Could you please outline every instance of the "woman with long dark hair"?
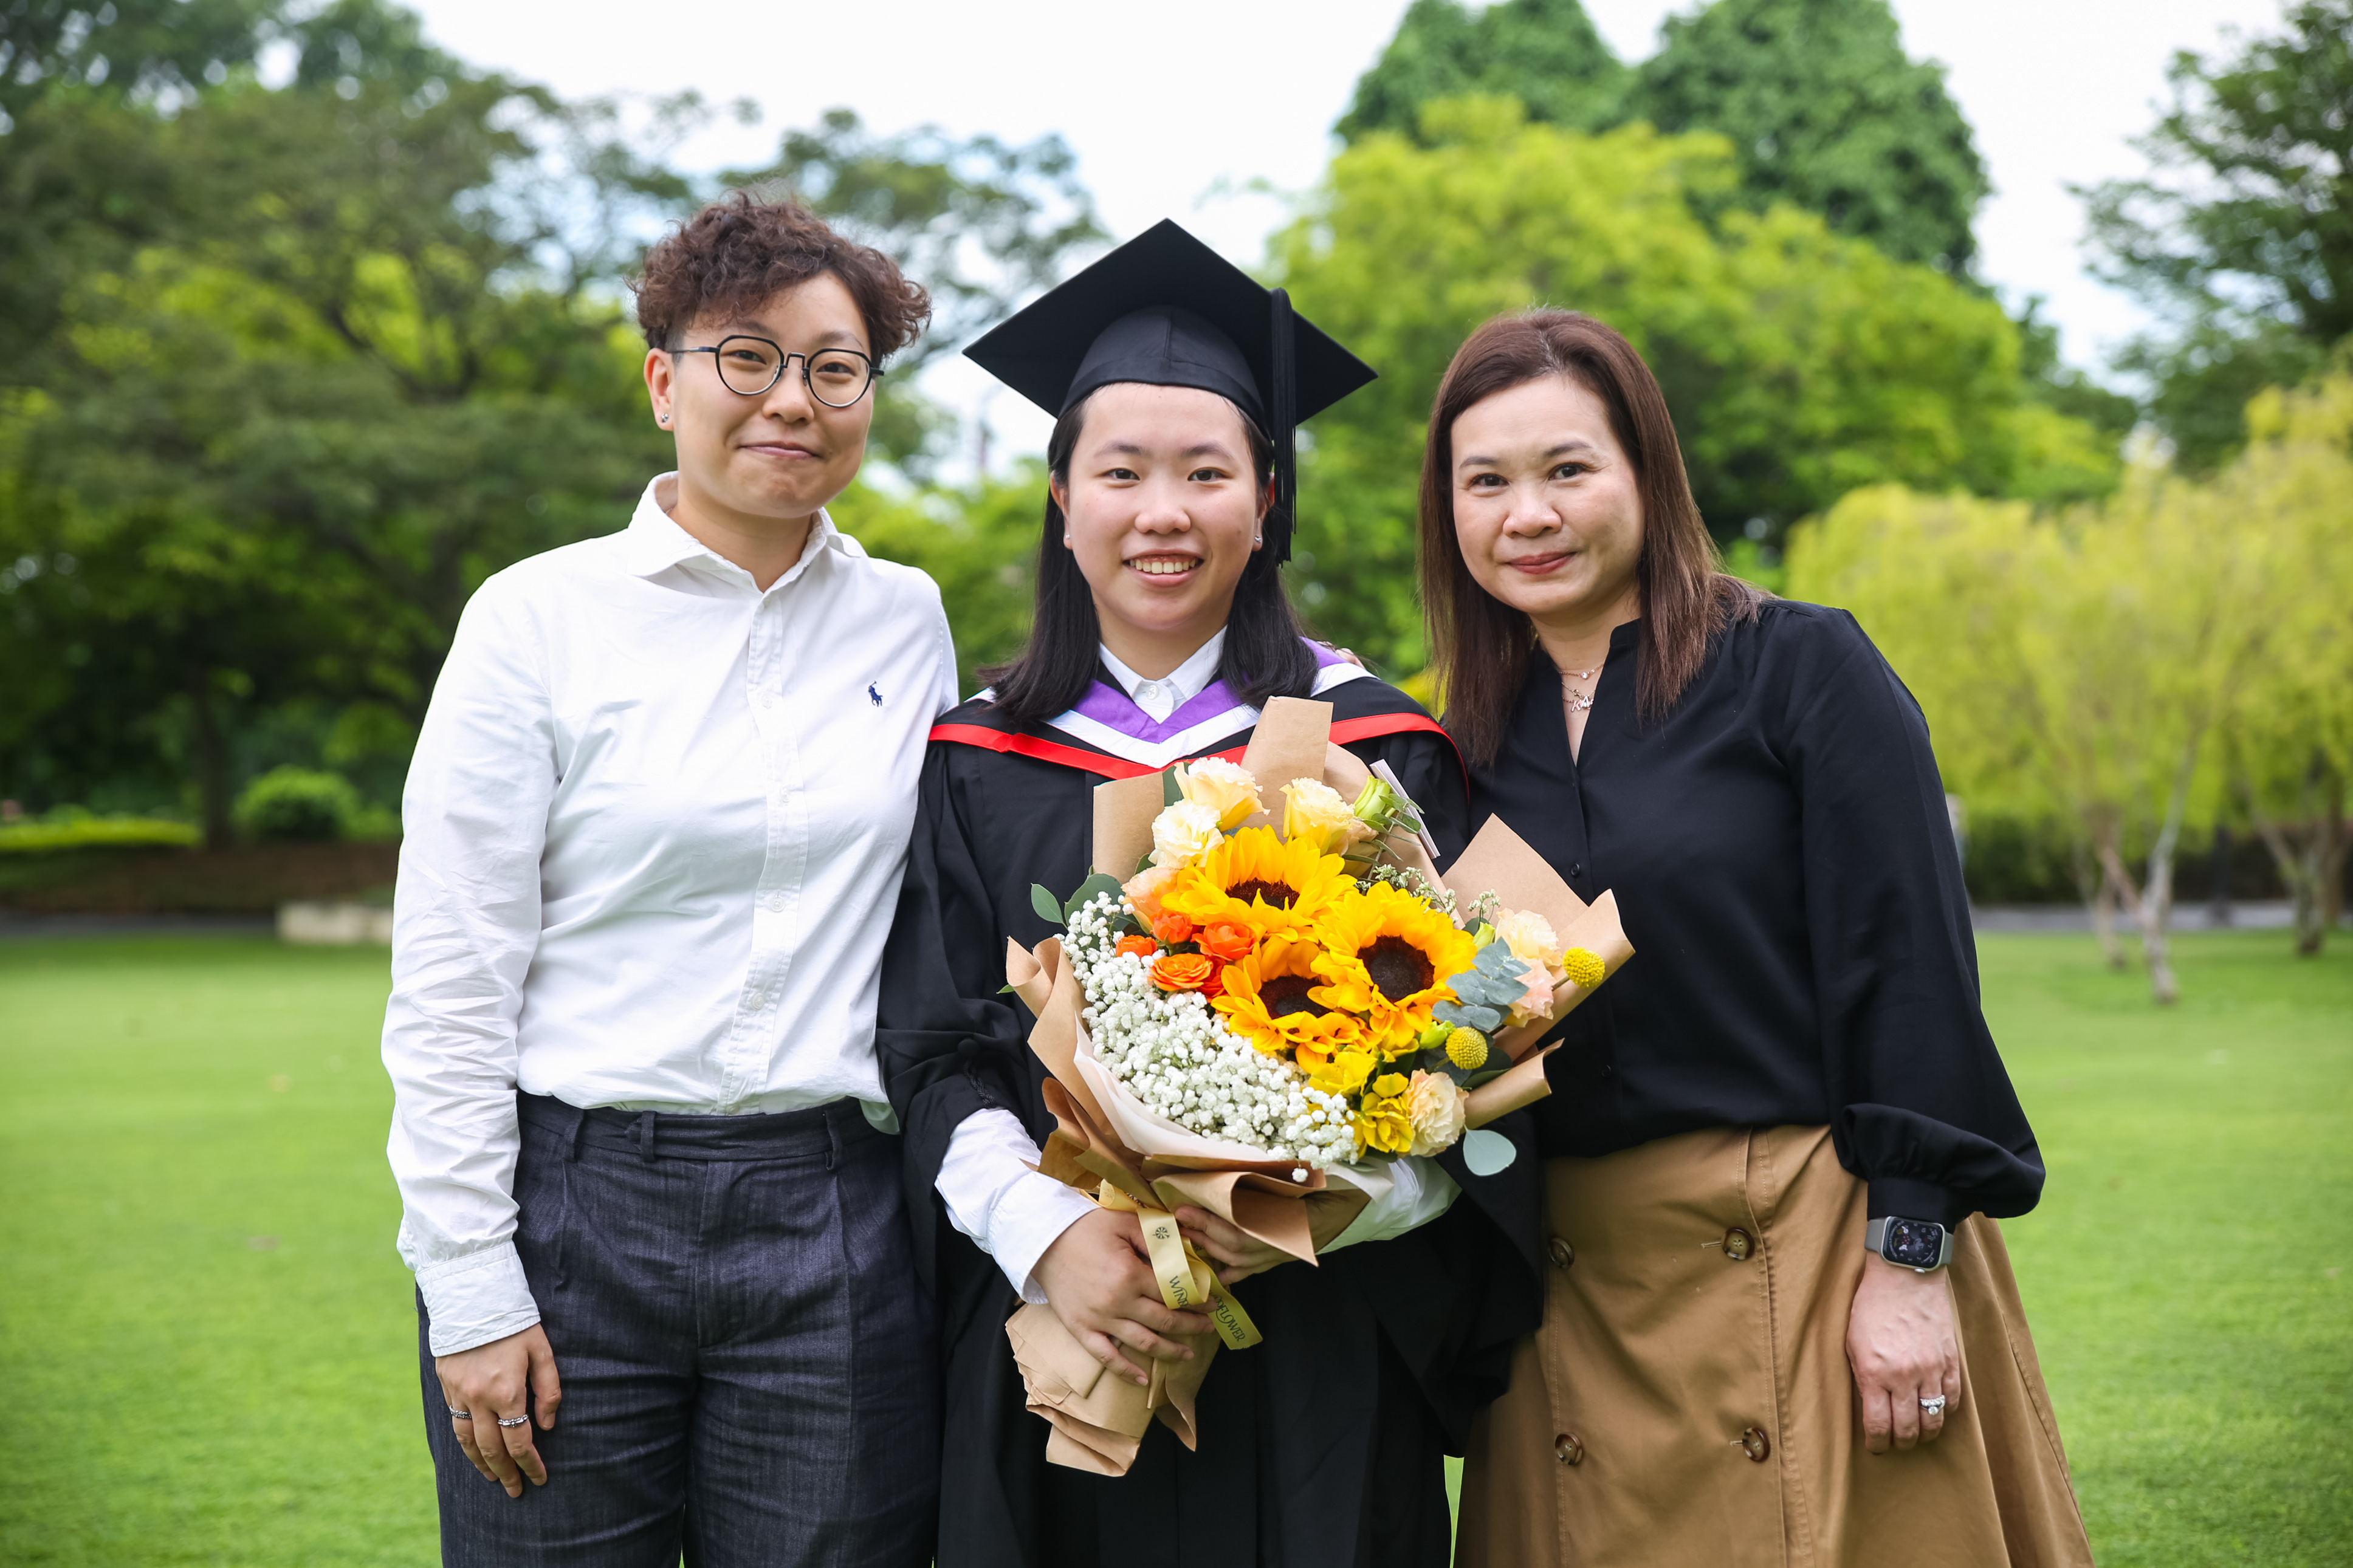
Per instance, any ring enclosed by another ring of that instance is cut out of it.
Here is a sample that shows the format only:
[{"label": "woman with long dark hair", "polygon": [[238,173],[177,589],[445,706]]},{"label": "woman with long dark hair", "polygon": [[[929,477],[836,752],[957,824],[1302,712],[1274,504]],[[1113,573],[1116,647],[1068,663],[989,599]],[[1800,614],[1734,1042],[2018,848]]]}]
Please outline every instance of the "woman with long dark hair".
[{"label": "woman with long dark hair", "polygon": [[1767,595],[1718,571],[1658,384],[1626,339],[1592,318],[1553,310],[1491,321],[1461,348],[1436,397],[1421,484],[1421,582],[1449,724],[1472,764],[1473,821],[1499,815],[1588,899],[1612,889],[1639,958],[1554,1033],[1550,1097],[1532,1109],[1544,1163],[1545,1321],[1516,1351],[1510,1392],[1484,1415],[1465,1470],[1459,1561],[1470,1568],[1557,1564],[2090,1563],[2090,1555],[1996,1219],[2030,1210],[2044,1180],[2041,1158],[1981,1014],[1968,908],[1929,739],[1917,706],[1849,616]]},{"label": "woman with long dark hair", "polygon": [[1039,1098],[1044,1071],[1024,1045],[1031,1020],[1004,984],[1008,940],[1031,946],[1052,931],[1030,903],[1033,882],[1065,894],[1089,874],[1093,787],[1244,746],[1271,697],[1314,697],[1333,704],[1335,739],[1398,779],[1446,853],[1461,848],[1464,780],[1452,745],[1414,701],[1303,637],[1280,581],[1292,524],[1292,426],[1371,379],[1371,373],[1272,295],[1171,224],[1162,224],[1039,301],[973,346],[971,356],[1055,415],[1033,630],[1024,652],[934,731],[914,846],[885,970],[880,1042],[893,1104],[903,1122],[918,1261],[939,1291],[945,1376],[942,1568],[1091,1568],[1095,1563],[1443,1567],[1451,1546],[1441,1452],[1458,1449],[1472,1412],[1499,1390],[1510,1342],[1534,1322],[1535,1264],[1505,1238],[1531,1228],[1533,1182],[1473,1178],[1456,1159],[1399,1162],[1394,1188],[1336,1236],[1319,1234],[1320,1266],[1292,1263],[1197,1209],[1176,1215],[1265,1333],[1264,1344],[1218,1357],[1198,1401],[1198,1452],[1155,1424],[1127,1474],[1113,1478],[1048,1462],[1049,1426],[1029,1411],[1004,1329],[1023,1300],[1049,1304],[1112,1374],[1146,1382],[1151,1357],[1181,1358],[1205,1321],[1162,1305],[1134,1216],[1103,1209],[1032,1168],[1053,1121]]}]

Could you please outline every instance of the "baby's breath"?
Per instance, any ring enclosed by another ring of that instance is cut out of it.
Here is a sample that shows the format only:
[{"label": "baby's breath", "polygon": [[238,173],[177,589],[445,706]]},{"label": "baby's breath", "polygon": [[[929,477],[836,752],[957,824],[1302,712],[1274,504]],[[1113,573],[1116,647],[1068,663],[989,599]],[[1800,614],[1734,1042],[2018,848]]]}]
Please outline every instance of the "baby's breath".
[{"label": "baby's breath", "polygon": [[1263,1151],[1268,1157],[1325,1169],[1346,1164],[1356,1158],[1356,1137],[1345,1097],[1314,1089],[1290,1061],[1263,1052],[1230,1031],[1198,992],[1164,993],[1151,983],[1145,958],[1115,952],[1117,900],[1106,891],[1069,918],[1067,947],[1087,998],[1083,1014],[1099,1063],[1151,1110],[1197,1133]]}]

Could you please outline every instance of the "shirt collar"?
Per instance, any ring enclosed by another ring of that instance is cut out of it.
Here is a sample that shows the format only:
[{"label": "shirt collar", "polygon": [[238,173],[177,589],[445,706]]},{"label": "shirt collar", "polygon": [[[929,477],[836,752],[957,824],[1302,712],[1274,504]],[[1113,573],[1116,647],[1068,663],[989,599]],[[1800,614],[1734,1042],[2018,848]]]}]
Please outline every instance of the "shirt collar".
[{"label": "shirt collar", "polygon": [[1169,674],[1154,683],[1119,660],[1107,647],[1098,647],[1102,662],[1133,700],[1138,700],[1138,692],[1145,684],[1155,684],[1166,705],[1160,716],[1182,707],[1207,688],[1215,678],[1226,637],[1226,628],[1220,627],[1204,645]]},{"label": "shirt collar", "polygon": [[[624,569],[635,576],[649,577],[678,564],[699,563],[749,583],[750,574],[702,543],[677,523],[668,510],[677,498],[677,474],[673,471],[654,478],[643,493],[628,528],[617,537]],[[828,512],[820,509],[799,560],[770,589],[771,593],[797,580],[825,551],[856,558],[865,553],[856,542],[839,531]]]}]

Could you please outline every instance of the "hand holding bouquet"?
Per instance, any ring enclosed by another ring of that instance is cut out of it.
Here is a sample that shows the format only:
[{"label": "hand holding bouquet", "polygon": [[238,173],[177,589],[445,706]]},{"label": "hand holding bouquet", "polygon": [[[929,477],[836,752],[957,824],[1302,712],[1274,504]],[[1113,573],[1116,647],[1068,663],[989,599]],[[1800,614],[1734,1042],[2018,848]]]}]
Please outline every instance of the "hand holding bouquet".
[{"label": "hand holding bouquet", "polygon": [[[1278,1250],[1311,1263],[1310,1203],[1361,1204],[1386,1185],[1388,1159],[1439,1153],[1464,1138],[1472,1170],[1489,1174],[1511,1160],[1510,1141],[1477,1128],[1547,1093],[1541,1062],[1526,1047],[1631,954],[1608,895],[1589,909],[1501,823],[1491,824],[1447,879],[1438,878],[1403,790],[1328,741],[1329,705],[1280,699],[1271,703],[1241,763],[1210,758],[1096,791],[1096,873],[1066,901],[1038,889],[1039,911],[1067,923],[1067,938],[1008,952],[1008,979],[1039,1016],[1030,1044],[1052,1075],[1046,1097],[1060,1123],[1039,1168],[1140,1215],[1169,1306],[1206,1306],[1229,1347],[1258,1342],[1247,1315],[1176,1234],[1167,1210],[1191,1202]],[[1026,1307],[1008,1325],[1035,1409],[1056,1425],[1049,1458],[1122,1474],[1154,1414],[1192,1445],[1191,1404],[1215,1344],[1187,1363],[1156,1363],[1150,1391],[1104,1376],[1049,1310]]]}]

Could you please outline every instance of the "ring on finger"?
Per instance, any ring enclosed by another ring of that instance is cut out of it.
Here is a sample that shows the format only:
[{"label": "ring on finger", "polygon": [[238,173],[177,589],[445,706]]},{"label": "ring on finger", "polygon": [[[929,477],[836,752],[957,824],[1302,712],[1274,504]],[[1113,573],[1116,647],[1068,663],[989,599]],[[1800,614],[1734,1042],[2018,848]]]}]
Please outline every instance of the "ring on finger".
[{"label": "ring on finger", "polygon": [[1947,1405],[1947,1396],[1941,1394],[1933,1397],[1921,1399],[1917,1402],[1924,1415],[1932,1416],[1942,1417]]},{"label": "ring on finger", "polygon": [[529,1423],[530,1418],[527,1414],[507,1418],[496,1418],[496,1424],[501,1428],[512,1428],[525,1426]]},{"label": "ring on finger", "polygon": [[470,1411],[454,1406],[448,1406],[448,1413],[454,1421],[469,1421],[472,1419]]}]

